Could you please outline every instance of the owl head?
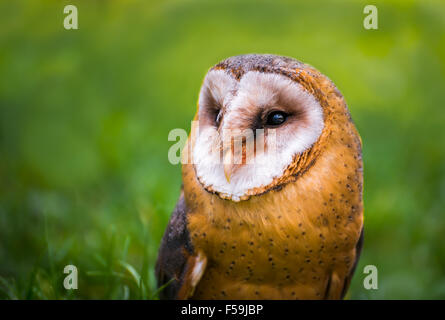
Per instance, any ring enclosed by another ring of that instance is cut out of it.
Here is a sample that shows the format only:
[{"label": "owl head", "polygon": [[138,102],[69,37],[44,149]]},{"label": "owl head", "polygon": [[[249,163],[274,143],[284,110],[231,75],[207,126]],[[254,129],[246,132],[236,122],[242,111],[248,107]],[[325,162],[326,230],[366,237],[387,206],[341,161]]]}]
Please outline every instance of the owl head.
[{"label": "owl head", "polygon": [[311,67],[291,58],[272,55],[263,55],[249,54],[229,58],[219,63],[210,69],[205,77],[199,94],[198,109],[195,119],[197,129],[192,131],[192,153],[194,170],[199,183],[209,192],[214,193],[224,199],[239,201],[279,188],[290,181],[297,179],[317,158],[323,150],[323,142],[332,131],[336,113],[349,115],[341,95],[331,81]]}]

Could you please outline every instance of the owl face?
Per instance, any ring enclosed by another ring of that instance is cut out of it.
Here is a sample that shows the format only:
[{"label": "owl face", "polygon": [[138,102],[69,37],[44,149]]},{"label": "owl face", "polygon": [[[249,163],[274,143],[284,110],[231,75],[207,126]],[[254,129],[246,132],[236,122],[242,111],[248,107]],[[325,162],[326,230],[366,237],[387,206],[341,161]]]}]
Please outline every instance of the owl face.
[{"label": "owl face", "polygon": [[292,163],[295,157],[313,146],[321,135],[324,127],[323,110],[316,98],[305,90],[299,83],[282,74],[252,70],[245,73],[239,78],[227,70],[214,68],[209,71],[205,78],[200,92],[198,106],[198,121],[199,127],[196,133],[192,150],[194,166],[198,180],[207,191],[216,193],[223,198],[238,201],[245,199],[247,195],[254,194],[253,190],[265,187],[281,176]]}]

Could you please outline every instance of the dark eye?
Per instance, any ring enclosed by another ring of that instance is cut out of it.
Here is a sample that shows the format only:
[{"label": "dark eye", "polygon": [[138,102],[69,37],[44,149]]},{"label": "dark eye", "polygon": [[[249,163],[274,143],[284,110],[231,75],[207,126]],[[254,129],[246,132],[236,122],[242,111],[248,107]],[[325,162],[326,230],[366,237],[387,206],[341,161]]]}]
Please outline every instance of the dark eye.
[{"label": "dark eye", "polygon": [[286,113],[279,111],[274,111],[269,114],[267,118],[267,125],[275,126],[280,125],[285,122],[287,115]]},{"label": "dark eye", "polygon": [[220,109],[217,113],[216,117],[215,118],[215,122],[217,126],[219,126],[222,114],[221,110]]}]

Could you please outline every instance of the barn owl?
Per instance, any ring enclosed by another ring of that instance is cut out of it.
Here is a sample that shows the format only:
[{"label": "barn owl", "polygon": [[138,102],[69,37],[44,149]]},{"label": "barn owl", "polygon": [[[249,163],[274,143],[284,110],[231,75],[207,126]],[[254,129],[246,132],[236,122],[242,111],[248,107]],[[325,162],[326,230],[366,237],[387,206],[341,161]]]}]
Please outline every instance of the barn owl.
[{"label": "barn owl", "polygon": [[[352,121],[343,96],[331,81],[314,68],[291,58],[281,56],[249,54],[227,58],[210,69],[204,79],[198,99],[198,109],[194,119],[200,130],[192,130],[185,148],[191,161],[184,161],[182,168],[183,187],[161,243],[156,266],[156,272],[161,299],[340,299],[345,295],[359,257],[363,241],[363,216],[362,193],[363,176],[360,137]],[[254,146],[248,162],[246,146],[251,137],[237,135],[246,131],[253,132]],[[235,162],[235,139],[241,140],[241,161]],[[265,146],[256,145],[258,136],[265,140]]]}]

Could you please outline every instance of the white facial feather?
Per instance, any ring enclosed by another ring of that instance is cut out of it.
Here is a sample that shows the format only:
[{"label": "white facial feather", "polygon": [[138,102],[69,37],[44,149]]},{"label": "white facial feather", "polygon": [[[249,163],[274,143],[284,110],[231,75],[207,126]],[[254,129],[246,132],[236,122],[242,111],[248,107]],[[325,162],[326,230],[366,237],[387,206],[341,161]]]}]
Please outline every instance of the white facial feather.
[{"label": "white facial feather", "polygon": [[223,70],[213,70],[207,74],[204,80],[201,90],[199,98],[199,105],[203,105],[211,98],[222,106],[227,105],[232,97],[232,93],[235,88],[235,83],[234,79]]},{"label": "white facial feather", "polygon": [[[275,105],[280,97],[298,106],[304,112],[306,120],[290,128],[285,125],[276,129],[276,152],[272,154],[267,152],[256,155],[253,163],[240,166],[233,174],[229,183],[226,179],[223,166],[219,152],[211,152],[221,143],[216,126],[212,125],[200,127],[196,137],[193,153],[193,159],[197,175],[202,184],[236,201],[251,189],[266,186],[272,183],[273,179],[281,176],[287,167],[292,163],[294,156],[305,151],[317,141],[324,127],[322,108],[316,99],[295,82],[282,75],[252,71],[245,74],[238,82],[222,70],[209,71],[202,88],[215,88],[209,91],[201,90],[200,101],[200,108],[205,107],[201,104],[205,99],[204,95],[210,92],[216,101],[224,101],[225,115],[221,124],[220,132],[230,128],[236,128],[245,124],[243,109],[247,106],[262,108]],[[233,97],[232,92],[237,92]]]}]

